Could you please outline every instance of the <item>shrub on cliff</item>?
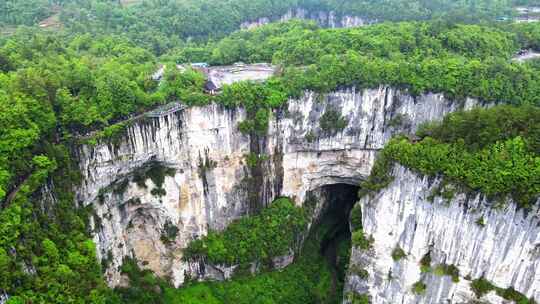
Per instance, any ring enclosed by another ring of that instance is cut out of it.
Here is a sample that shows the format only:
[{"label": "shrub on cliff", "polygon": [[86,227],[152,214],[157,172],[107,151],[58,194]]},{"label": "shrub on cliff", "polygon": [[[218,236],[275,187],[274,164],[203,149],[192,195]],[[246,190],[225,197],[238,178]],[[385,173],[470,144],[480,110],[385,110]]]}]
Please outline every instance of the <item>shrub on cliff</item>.
[{"label": "shrub on cliff", "polygon": [[412,287],[413,294],[414,293],[418,295],[421,295],[425,294],[427,287],[427,285],[421,281],[417,281],[419,282],[414,283]]},{"label": "shrub on cliff", "polygon": [[347,119],[341,116],[341,113],[332,107],[329,107],[321,117],[319,122],[321,128],[326,135],[334,135],[341,131],[346,127],[348,123]]},{"label": "shrub on cliff", "polygon": [[483,296],[492,291],[495,291],[500,297],[518,304],[536,304],[536,301],[533,299],[529,299],[523,294],[515,290],[513,287],[503,288],[498,287],[483,277],[471,281],[470,286],[472,290],[478,298]]},{"label": "shrub on cliff", "polygon": [[[406,137],[398,137],[391,140],[380,153],[370,176],[360,187],[364,193],[375,192],[386,186],[393,179],[388,173],[395,162],[418,171],[423,174],[432,176],[443,175],[446,183],[456,184],[463,189],[470,189],[484,193],[491,198],[511,196],[516,200],[520,207],[528,208],[534,204],[540,193],[540,176],[539,123],[540,111],[537,107],[525,106],[518,107],[508,106],[497,106],[489,109],[479,109],[451,114],[441,122],[424,125],[417,133],[422,139],[413,143]],[[437,191],[438,195],[451,199],[454,192]]]},{"label": "shrub on cliff", "polygon": [[402,248],[397,245],[393,250],[391,254],[392,258],[394,261],[398,261],[406,257],[407,255]]},{"label": "shrub on cliff", "polygon": [[459,269],[454,265],[441,264],[436,266],[433,272],[435,275],[442,276],[448,276],[452,277],[452,281],[456,283],[459,282]]},{"label": "shrub on cliff", "polygon": [[304,210],[295,206],[289,198],[281,198],[276,200],[267,208],[257,215],[244,217],[231,223],[223,232],[210,231],[208,235],[198,240],[193,240],[184,251],[184,258],[188,260],[196,258],[207,258],[210,263],[231,265],[254,262],[269,262],[274,257],[286,254],[297,245],[299,238],[303,232],[307,222]]},{"label": "shrub on cliff", "polygon": [[352,234],[352,242],[353,246],[357,247],[363,250],[367,250],[370,249],[374,241],[373,237],[371,236],[366,236],[362,229],[355,231]]}]

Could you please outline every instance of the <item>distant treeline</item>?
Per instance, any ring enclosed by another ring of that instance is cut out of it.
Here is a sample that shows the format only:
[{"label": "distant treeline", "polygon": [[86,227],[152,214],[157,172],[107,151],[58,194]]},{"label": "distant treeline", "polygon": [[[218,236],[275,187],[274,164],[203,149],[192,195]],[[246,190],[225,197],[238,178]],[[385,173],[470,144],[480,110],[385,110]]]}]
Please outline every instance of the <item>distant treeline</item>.
[{"label": "distant treeline", "polygon": [[[263,17],[277,18],[292,9],[303,8],[309,12],[332,11],[338,16],[345,15],[358,16],[371,21],[390,21],[423,20],[442,18],[458,22],[472,23],[512,16],[512,7],[516,5],[516,0],[476,0],[472,1],[434,0],[390,0],[386,1],[366,0],[282,0],[278,1],[262,0],[141,0],[124,6],[120,0],[6,0],[0,3],[0,25],[34,25],[54,13],[59,12],[60,21],[68,32],[77,33],[121,34],[129,37],[133,40],[158,54],[169,48],[189,39],[220,38],[238,29],[241,23]],[[538,0],[517,0],[521,4],[534,3]]]}]

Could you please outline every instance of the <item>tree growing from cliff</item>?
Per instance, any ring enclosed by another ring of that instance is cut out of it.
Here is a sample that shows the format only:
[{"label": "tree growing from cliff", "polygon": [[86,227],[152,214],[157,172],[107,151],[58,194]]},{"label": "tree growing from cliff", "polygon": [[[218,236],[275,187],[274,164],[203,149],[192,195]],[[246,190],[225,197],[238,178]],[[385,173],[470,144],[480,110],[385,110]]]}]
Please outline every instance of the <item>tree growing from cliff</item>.
[{"label": "tree growing from cliff", "polygon": [[288,198],[280,198],[275,201],[258,215],[245,217],[232,223],[222,232],[209,232],[207,236],[191,242],[189,246],[184,250],[184,258],[188,260],[203,257],[213,264],[222,264],[229,265],[246,264],[254,262],[271,263],[272,258],[287,254],[297,246],[298,239],[303,232],[306,224],[306,216],[301,208],[296,207]]}]

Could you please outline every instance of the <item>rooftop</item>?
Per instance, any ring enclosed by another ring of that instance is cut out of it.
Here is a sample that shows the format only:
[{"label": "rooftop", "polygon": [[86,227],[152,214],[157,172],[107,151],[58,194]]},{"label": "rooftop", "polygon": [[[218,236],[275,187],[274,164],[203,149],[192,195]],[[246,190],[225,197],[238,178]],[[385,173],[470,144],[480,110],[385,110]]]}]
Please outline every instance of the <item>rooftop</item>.
[{"label": "rooftop", "polygon": [[532,50],[522,50],[516,54],[512,59],[513,61],[520,62],[520,63],[529,60],[537,58],[540,58],[540,53]]},{"label": "rooftop", "polygon": [[260,63],[258,64],[237,64],[230,66],[221,66],[209,67],[207,70],[208,81],[213,83],[218,90],[225,85],[229,85],[236,82],[245,81],[263,81],[273,76],[277,72],[277,67],[264,63]]},{"label": "rooftop", "polygon": [[[264,81],[277,73],[277,67],[266,63],[249,64],[237,63],[233,65],[225,66],[210,66],[206,63],[192,63],[188,65],[177,65],[177,67],[180,71],[184,71],[188,66],[202,72],[206,77],[208,81],[206,85],[207,89],[213,91],[221,89],[225,85],[229,85],[236,82],[245,81]],[[161,81],[165,73],[165,65],[160,65],[157,71],[151,76],[154,81]]]}]

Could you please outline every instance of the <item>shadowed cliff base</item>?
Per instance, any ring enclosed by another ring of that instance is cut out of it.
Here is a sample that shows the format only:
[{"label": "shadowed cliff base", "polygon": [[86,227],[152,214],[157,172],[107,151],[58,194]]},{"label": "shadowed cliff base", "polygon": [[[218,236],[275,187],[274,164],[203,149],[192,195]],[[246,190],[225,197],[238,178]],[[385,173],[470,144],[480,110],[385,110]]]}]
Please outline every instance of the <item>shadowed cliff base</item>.
[{"label": "shadowed cliff base", "polygon": [[[330,304],[341,303],[344,281],[350,254],[351,243],[350,239],[349,218],[351,210],[358,198],[358,186],[343,184],[321,186],[311,192],[303,210],[313,215],[315,219],[307,236],[293,263],[281,270],[271,270],[263,267],[258,274],[252,274],[248,271],[237,272],[230,280],[221,282],[189,282],[180,288],[174,289],[164,280],[154,277],[151,272],[139,270],[135,263],[128,263],[125,273],[129,276],[131,288],[117,288],[117,294],[124,302],[141,303],[142,298],[147,303],[287,303],[294,304],[299,303]],[[323,209],[316,212],[309,208],[316,206]]]},{"label": "shadowed cliff base", "polygon": [[351,234],[349,222],[350,213],[354,205],[358,199],[358,193],[359,187],[346,184],[336,184],[334,185],[328,185],[321,188],[325,201],[327,207],[320,219],[318,226],[313,229],[322,233],[320,245],[320,254],[324,256],[331,270],[332,278],[332,287],[330,291],[332,296],[327,303],[340,303],[342,298],[343,286],[350,255],[351,241]]}]

